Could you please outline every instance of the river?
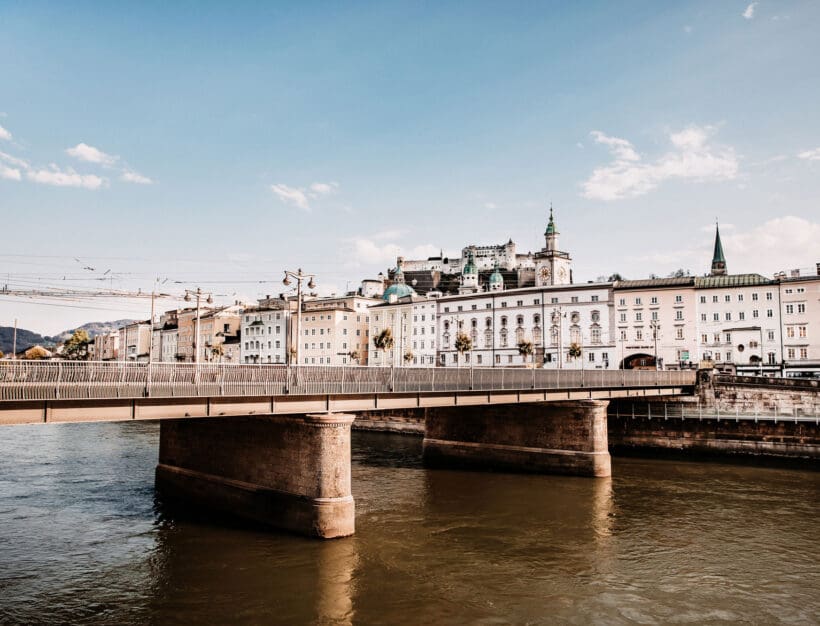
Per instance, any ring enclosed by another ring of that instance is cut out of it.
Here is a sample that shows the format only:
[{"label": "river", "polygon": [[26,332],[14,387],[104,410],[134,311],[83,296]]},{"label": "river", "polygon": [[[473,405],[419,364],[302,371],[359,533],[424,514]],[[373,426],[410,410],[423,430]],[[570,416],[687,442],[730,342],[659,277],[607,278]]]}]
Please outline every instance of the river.
[{"label": "river", "polygon": [[158,624],[225,623],[496,624],[513,623],[717,623],[726,621],[805,624],[820,622],[820,474],[806,471],[654,460],[614,459],[612,480],[424,469],[419,438],[355,431],[353,438],[353,488],[357,512],[355,537],[324,542],[171,513],[156,497],[152,483],[160,429],[156,423],[100,423],[0,428],[0,623],[154,623]]}]

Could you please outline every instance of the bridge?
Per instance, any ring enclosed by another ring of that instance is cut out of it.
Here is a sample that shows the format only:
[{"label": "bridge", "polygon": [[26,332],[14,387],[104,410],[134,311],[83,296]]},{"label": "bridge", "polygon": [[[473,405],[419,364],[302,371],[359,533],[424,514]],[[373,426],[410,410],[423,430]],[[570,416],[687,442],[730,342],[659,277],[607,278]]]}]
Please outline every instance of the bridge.
[{"label": "bridge", "polygon": [[591,370],[552,370],[509,368],[442,368],[292,367],[268,365],[186,364],[110,362],[40,362],[0,361],[0,425],[90,421],[161,420],[156,486],[167,498],[227,512],[279,528],[325,538],[352,535],[355,525],[350,480],[350,429],[356,415],[370,411],[416,409],[425,411],[424,458],[430,464],[457,464],[592,476],[610,476],[606,413],[609,400],[621,398],[649,399],[694,394],[695,371]]}]

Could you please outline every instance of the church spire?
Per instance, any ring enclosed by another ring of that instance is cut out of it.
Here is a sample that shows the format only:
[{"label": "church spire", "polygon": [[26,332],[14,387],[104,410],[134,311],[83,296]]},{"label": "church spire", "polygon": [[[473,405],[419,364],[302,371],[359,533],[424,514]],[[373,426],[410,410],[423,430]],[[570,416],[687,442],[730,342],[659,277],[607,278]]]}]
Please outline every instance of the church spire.
[{"label": "church spire", "polygon": [[719,231],[719,226],[716,220],[716,230],[713,257],[711,267],[711,275],[715,276],[720,275],[726,275],[726,263]]},{"label": "church spire", "polygon": [[550,203],[550,212],[548,225],[544,234],[547,236],[557,234],[556,228],[554,220],[552,203]]},{"label": "church spire", "polygon": [[558,234],[554,219],[552,203],[550,203],[550,212],[548,224],[544,234],[545,238],[546,246],[547,251],[553,252],[558,250],[558,242],[557,238]]}]

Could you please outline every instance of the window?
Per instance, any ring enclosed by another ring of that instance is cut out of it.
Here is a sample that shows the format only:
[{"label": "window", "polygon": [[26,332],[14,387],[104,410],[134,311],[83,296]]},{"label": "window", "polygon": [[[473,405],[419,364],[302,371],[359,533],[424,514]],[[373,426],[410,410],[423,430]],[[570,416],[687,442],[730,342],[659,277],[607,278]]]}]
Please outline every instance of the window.
[{"label": "window", "polygon": [[540,299],[534,299],[534,305],[540,305]]},{"label": "window", "polygon": [[737,298],[738,302],[743,302],[744,298],[743,294],[738,294]]},{"label": "window", "polygon": [[516,319],[517,326],[523,326],[524,322],[524,318],[523,315],[518,315]]},{"label": "window", "polygon": [[758,301],[758,295],[757,293],[753,293],[752,296],[752,300],[754,301]]},{"label": "window", "polygon": [[[593,302],[597,302],[599,301],[599,297],[598,295],[594,295],[591,297],[591,301]],[[538,304],[538,302],[535,303]]]},{"label": "window", "polygon": [[652,311],[651,314],[651,318],[653,321],[657,321],[658,319],[658,312],[656,311]]},{"label": "window", "polygon": [[551,300],[551,304],[558,304],[558,300],[559,301],[557,297],[552,297]]},{"label": "window", "polygon": [[731,362],[732,360],[732,353],[731,351],[727,351],[726,356],[726,362]]},{"label": "window", "polygon": [[701,304],[705,304],[706,302],[706,296],[701,295],[700,298],[700,302]]},{"label": "window", "polygon": [[739,320],[743,321],[744,319],[745,321],[745,312],[741,311],[740,313],[739,311]]},{"label": "window", "polygon": [[676,339],[680,340],[684,339],[684,329],[682,328],[677,328],[676,331]]},{"label": "window", "polygon": [[752,311],[752,317],[754,318],[758,318],[759,316],[759,311],[756,309]]},{"label": "window", "polygon": [[719,300],[717,295],[713,295],[712,297],[712,301],[713,303],[717,303]]},{"label": "window", "polygon": [[512,364],[513,362],[513,357],[512,355],[508,355],[507,360],[508,364]]},{"label": "window", "polygon": [[797,309],[798,313],[805,313],[805,304],[798,304]]},{"label": "window", "polygon": [[772,292],[767,292],[766,295],[766,300],[768,301],[772,300]]},{"label": "window", "polygon": [[643,337],[642,333],[642,329],[637,329],[636,332],[636,340],[638,341],[642,341]]},{"label": "window", "polygon": [[640,297],[636,297],[635,300],[635,305],[641,305],[642,303],[641,299]]},{"label": "window", "polygon": [[495,355],[495,362],[496,364],[500,364],[501,360],[501,355]]},{"label": "window", "polygon": [[718,321],[720,320],[719,313],[713,313],[713,321]]},{"label": "window", "polygon": [[799,337],[804,338],[807,336],[807,327],[805,326],[801,326],[798,328],[799,332]]},{"label": "window", "polygon": [[593,311],[591,314],[591,319],[593,323],[598,323],[600,320],[600,312],[598,311]]},{"label": "window", "polygon": [[457,311],[461,312],[463,310],[463,306],[459,305],[458,307],[457,305]]},{"label": "window", "polygon": [[658,300],[657,296],[652,296],[649,304],[656,305],[658,304]]},{"label": "window", "polygon": [[731,312],[726,312],[725,315],[725,320],[727,321],[731,321],[732,317],[731,316]]},{"label": "window", "polygon": [[619,316],[620,322],[624,323],[627,321],[626,317],[626,313],[620,313],[620,318]]},{"label": "window", "polygon": [[578,303],[579,299],[578,300],[578,296],[572,296],[571,298],[571,302],[574,303]]},{"label": "window", "polygon": [[588,360],[590,363],[594,363],[595,361],[595,353],[593,352],[589,352],[588,355]]},{"label": "window", "polygon": [[477,310],[477,306],[478,305],[475,304],[471,305],[471,310]]},{"label": "window", "polygon": [[768,331],[767,333],[767,337],[768,341],[774,341],[775,337],[775,335],[774,331]]},{"label": "window", "polygon": [[481,364],[482,362],[482,355],[478,354],[476,357],[476,364]]},{"label": "window", "polygon": [[505,308],[507,307],[507,303],[505,302],[501,302],[501,308]]},{"label": "window", "polygon": [[718,333],[714,333],[713,340],[714,338],[714,343],[720,343],[720,334]]},{"label": "window", "polygon": [[795,349],[793,348],[788,348],[787,351],[787,358],[792,359],[796,358],[795,357]]},{"label": "window", "polygon": [[788,314],[793,314],[794,312],[794,306],[791,304],[787,304],[785,307],[787,315]]},{"label": "window", "polygon": [[642,321],[642,313],[640,312],[636,312],[635,319],[638,322]]},{"label": "window", "polygon": [[786,328],[786,334],[787,338],[794,338],[795,336],[795,328],[790,326]]},{"label": "window", "polygon": [[523,306],[523,300],[520,300],[516,301],[516,306],[521,307]]},{"label": "window", "polygon": [[675,319],[681,321],[679,320],[683,320],[683,311],[681,310],[677,310],[676,313]]},{"label": "window", "polygon": [[725,342],[727,343],[731,343],[731,333],[726,333],[725,336]]},{"label": "window", "polygon": [[591,330],[591,341],[594,343],[600,343],[601,339],[601,332],[600,328],[594,326]]},{"label": "window", "polygon": [[808,353],[807,348],[803,347],[804,348],[800,348],[800,359],[804,360],[808,358]]},{"label": "window", "polygon": [[620,298],[619,301],[619,305],[622,306],[626,306],[626,299],[624,298]]},{"label": "window", "polygon": [[625,330],[621,330],[620,333],[620,340],[622,341],[626,341],[627,339],[627,333]]},{"label": "window", "polygon": [[703,344],[707,344],[708,342],[708,338],[707,334],[702,334],[701,337],[701,343]]},{"label": "window", "polygon": [[773,313],[772,309],[767,309],[767,318],[771,318],[773,317]]},{"label": "window", "polygon": [[707,315],[704,313],[702,313],[701,316],[701,320],[702,322],[706,322],[707,320]]},{"label": "window", "polygon": [[726,296],[725,294],[725,302],[731,302],[731,295],[727,294]]}]

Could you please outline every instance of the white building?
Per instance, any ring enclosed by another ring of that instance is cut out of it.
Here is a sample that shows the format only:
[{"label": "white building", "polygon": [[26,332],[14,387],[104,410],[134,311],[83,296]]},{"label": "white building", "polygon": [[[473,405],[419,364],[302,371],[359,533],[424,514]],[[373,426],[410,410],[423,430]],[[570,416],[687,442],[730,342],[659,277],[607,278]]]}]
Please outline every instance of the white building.
[{"label": "white building", "polygon": [[370,337],[376,337],[386,328],[390,328],[394,342],[392,351],[377,351],[371,344],[369,366],[402,366],[431,367],[436,364],[436,299],[432,296],[407,295],[401,298],[375,305],[370,308]]},{"label": "white building", "polygon": [[241,322],[239,362],[244,363],[286,363],[288,358],[288,324],[290,316],[288,301],[264,299],[258,308],[246,309],[243,314]]},{"label": "white building", "polygon": [[799,376],[820,375],[820,263],[817,263],[814,273],[791,270],[787,276],[785,272],[778,274],[779,284],[781,329],[783,340],[783,350],[784,372],[785,376]]}]

